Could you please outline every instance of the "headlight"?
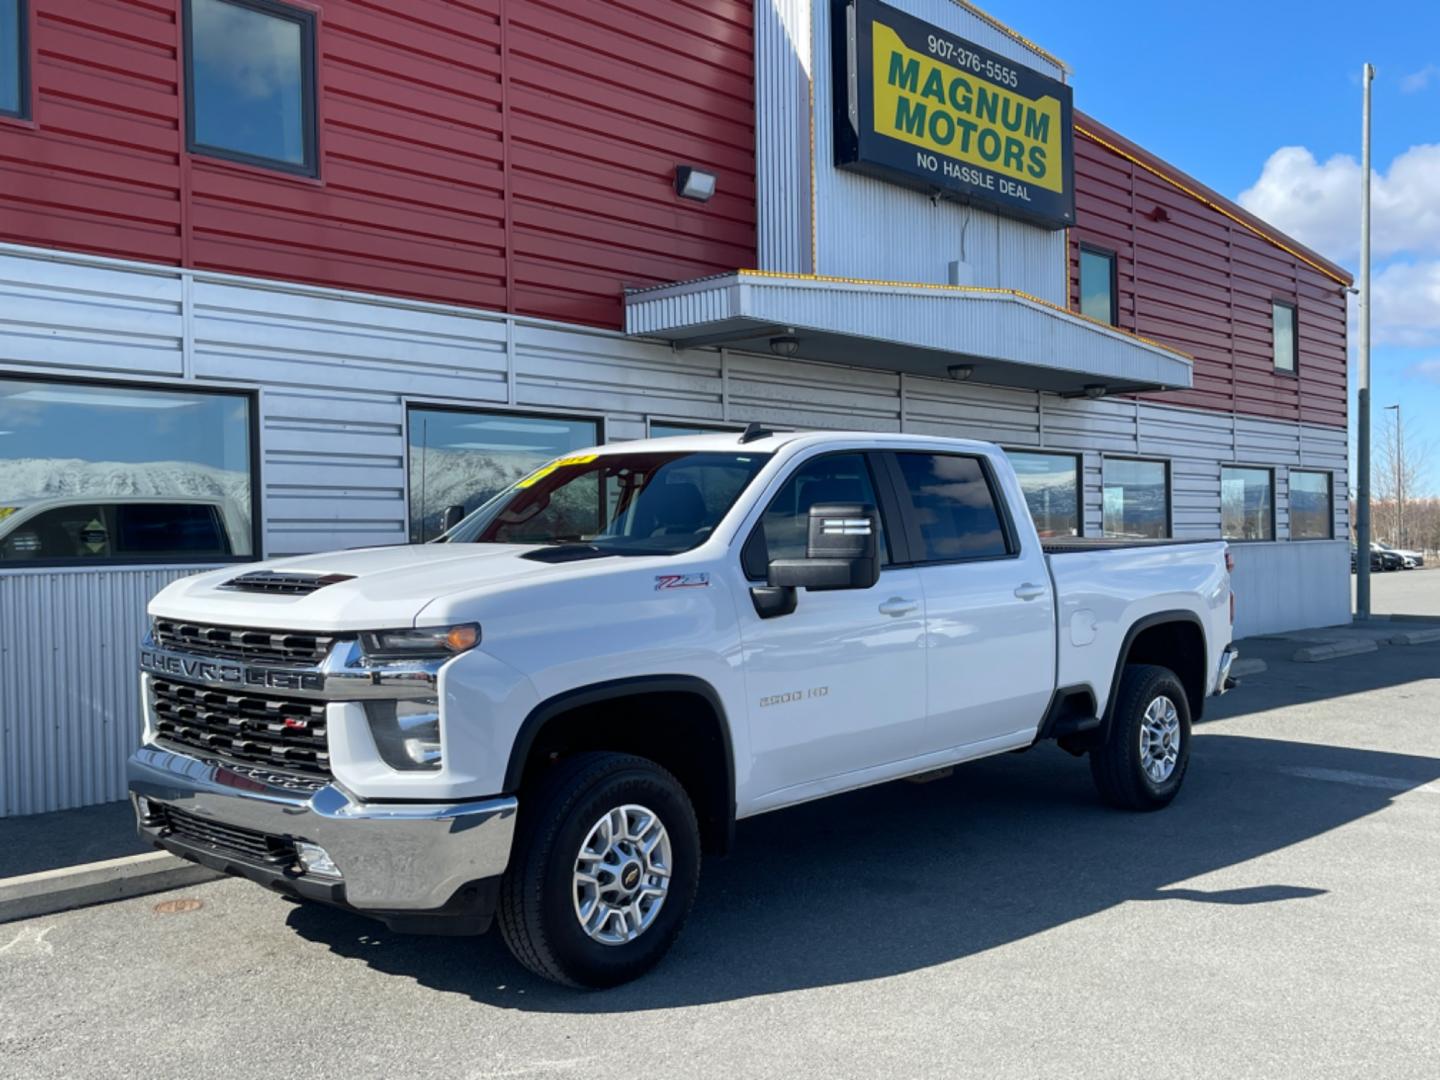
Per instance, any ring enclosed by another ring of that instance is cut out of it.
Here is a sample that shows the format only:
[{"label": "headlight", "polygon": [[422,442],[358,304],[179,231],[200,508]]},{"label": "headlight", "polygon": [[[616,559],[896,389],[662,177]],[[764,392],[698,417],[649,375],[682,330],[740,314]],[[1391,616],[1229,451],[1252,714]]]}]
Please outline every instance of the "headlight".
[{"label": "headlight", "polygon": [[367,702],[365,707],[373,738],[382,760],[392,768],[404,771],[437,770],[441,767],[442,755],[439,727],[439,705],[437,697],[405,700],[382,700]]},{"label": "headlight", "polygon": [[480,642],[481,634],[478,624],[469,623],[451,626],[366,632],[360,635],[361,647],[368,660],[391,660],[441,658],[469,650]]}]

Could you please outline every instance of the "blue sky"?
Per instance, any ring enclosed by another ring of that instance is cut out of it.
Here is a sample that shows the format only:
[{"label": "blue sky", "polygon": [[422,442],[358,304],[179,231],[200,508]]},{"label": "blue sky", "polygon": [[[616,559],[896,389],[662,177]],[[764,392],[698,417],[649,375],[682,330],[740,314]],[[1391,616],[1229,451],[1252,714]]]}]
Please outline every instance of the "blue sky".
[{"label": "blue sky", "polygon": [[[1068,0],[981,0],[981,7],[1065,60],[1072,67],[1077,106],[1353,271],[1357,268],[1361,64],[1374,63],[1374,199],[1373,418],[1378,434],[1387,404],[1403,402],[1410,439],[1432,444],[1424,488],[1440,495],[1440,0],[1384,0],[1370,5],[1321,0],[1216,0],[1201,6],[1120,0],[1082,6]],[[1352,431],[1354,400],[1354,343],[1352,338]]]}]

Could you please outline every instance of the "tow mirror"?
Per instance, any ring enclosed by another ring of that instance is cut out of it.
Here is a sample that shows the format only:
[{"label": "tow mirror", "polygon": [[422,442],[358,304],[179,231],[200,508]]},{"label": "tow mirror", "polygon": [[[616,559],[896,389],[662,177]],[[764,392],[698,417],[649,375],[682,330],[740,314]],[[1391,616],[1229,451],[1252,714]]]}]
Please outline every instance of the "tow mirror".
[{"label": "tow mirror", "polygon": [[441,532],[447,532],[461,522],[465,516],[465,507],[461,504],[454,504],[445,507],[441,520]]},{"label": "tow mirror", "polygon": [[879,518],[875,506],[855,503],[828,503],[814,505],[809,512],[807,554],[805,559],[777,559],[769,563],[767,585],[772,588],[803,588],[815,590],[864,589],[874,586],[878,581],[880,569],[878,550]]}]

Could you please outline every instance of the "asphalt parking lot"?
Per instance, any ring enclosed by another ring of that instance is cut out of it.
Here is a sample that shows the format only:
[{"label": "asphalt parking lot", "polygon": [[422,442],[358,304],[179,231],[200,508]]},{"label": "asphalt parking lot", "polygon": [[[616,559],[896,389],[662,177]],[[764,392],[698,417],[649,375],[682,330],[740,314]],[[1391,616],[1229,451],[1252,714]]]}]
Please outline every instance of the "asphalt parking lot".
[{"label": "asphalt parking lot", "polygon": [[[1440,612],[1440,563],[1429,559],[1425,568],[1409,571],[1371,572],[1372,611],[1376,613],[1433,616]],[[1355,579],[1352,574],[1352,599],[1354,594]]]},{"label": "asphalt parking lot", "polygon": [[498,940],[402,938],[357,917],[293,904],[243,882],[230,881],[0,927],[0,1077],[572,1077],[1154,1077],[1434,1077],[1440,1048],[1436,1001],[1440,1001],[1440,645],[1394,647],[1328,664],[1291,664],[1286,642],[1249,644],[1271,667],[1219,702],[1197,733],[1187,788],[1167,812],[1134,816],[1098,806],[1085,765],[1052,747],[975,764],[929,785],[894,784],[742,823],[737,854],[706,866],[698,907],[675,952],[656,974],[614,992],[577,994],[539,982],[514,965]]}]

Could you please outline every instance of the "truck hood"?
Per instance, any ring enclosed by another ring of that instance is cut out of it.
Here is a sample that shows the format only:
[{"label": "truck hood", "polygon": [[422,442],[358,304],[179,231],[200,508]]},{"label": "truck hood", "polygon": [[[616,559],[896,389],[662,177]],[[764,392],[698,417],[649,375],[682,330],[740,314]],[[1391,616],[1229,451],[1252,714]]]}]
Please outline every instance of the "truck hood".
[{"label": "truck hood", "polygon": [[[428,544],[350,550],[226,567],[176,581],[156,595],[149,607],[151,615],[211,624],[316,631],[341,631],[412,626],[423,607],[451,593],[510,583],[529,577],[553,577],[593,566],[602,559],[556,564],[534,561],[520,557],[539,548],[529,545],[461,544]],[[221,587],[235,577],[262,571],[315,575],[343,575],[347,578],[302,595],[275,594]],[[619,556],[605,556],[603,562],[613,562]]]}]

